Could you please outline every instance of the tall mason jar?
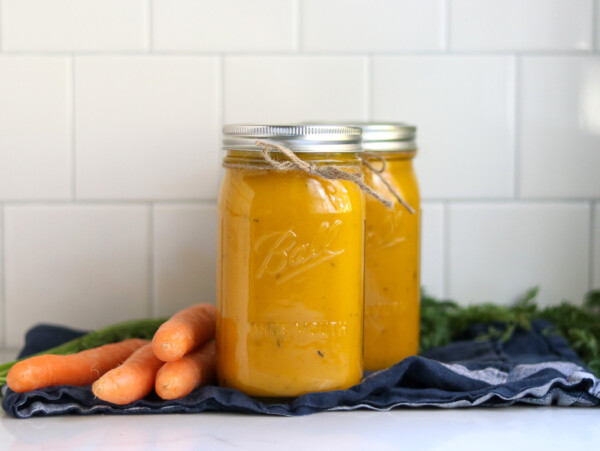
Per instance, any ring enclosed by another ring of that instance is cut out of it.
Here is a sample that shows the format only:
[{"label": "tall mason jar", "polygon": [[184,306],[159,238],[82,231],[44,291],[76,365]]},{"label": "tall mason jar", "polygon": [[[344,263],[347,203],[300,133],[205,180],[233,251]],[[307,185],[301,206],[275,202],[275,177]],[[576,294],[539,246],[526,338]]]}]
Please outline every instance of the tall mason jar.
[{"label": "tall mason jar", "polygon": [[[335,167],[352,174],[361,174],[361,128],[341,126],[287,126],[225,125],[223,143],[225,172],[219,197],[217,336],[218,378],[221,385],[238,389],[252,396],[296,396],[309,392],[344,389],[358,383],[362,378],[365,202],[362,190],[353,181],[323,178],[298,168],[305,164],[318,169]],[[273,147],[265,148],[265,143],[285,146],[300,163],[292,164],[290,158]]]},{"label": "tall mason jar", "polygon": [[368,160],[378,173],[366,169],[365,179],[376,191],[389,197],[389,188],[385,186],[384,180],[395,190],[414,211],[413,215],[403,206],[398,203],[390,210],[371,198],[366,199],[365,296],[364,364],[366,370],[379,370],[390,366],[409,356],[417,354],[419,345],[420,303],[420,200],[418,184],[412,162],[417,150],[415,141],[416,127],[401,123],[361,124],[363,131],[363,146]]}]

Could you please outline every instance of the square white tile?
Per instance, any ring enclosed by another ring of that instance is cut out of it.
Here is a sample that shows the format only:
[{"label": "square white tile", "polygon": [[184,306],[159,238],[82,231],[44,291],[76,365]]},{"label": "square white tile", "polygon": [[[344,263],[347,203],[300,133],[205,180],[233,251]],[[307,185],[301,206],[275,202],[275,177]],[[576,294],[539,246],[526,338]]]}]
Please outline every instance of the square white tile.
[{"label": "square white tile", "polygon": [[504,198],[513,196],[514,186],[514,62],[512,58],[500,56],[383,56],[373,58],[372,73],[372,119],[383,121],[403,121],[418,125],[417,141],[420,149],[415,162],[424,198]]},{"label": "square white tile", "polygon": [[529,51],[569,50],[577,51],[593,49],[593,24],[592,13],[594,0],[485,0],[451,0],[450,4],[450,38],[451,48],[455,50],[487,50],[491,51],[504,50]]},{"label": "square white tile", "polygon": [[442,50],[444,19],[442,0],[422,0],[417,2],[409,0],[356,0],[352,1],[342,0],[304,0],[301,7],[302,43],[302,50],[318,52],[378,52]]},{"label": "square white tile", "polygon": [[225,93],[224,110],[226,123],[248,122],[263,123],[271,122],[278,123],[305,121],[350,121],[364,118],[366,106],[365,79],[366,64],[364,57],[282,56],[246,57],[225,57]]},{"label": "square white tile", "polygon": [[600,56],[549,56],[545,57],[525,57],[522,61],[520,75],[520,193],[523,197],[536,198],[567,198],[600,197],[600,178],[597,173],[600,166]]},{"label": "square white tile", "polygon": [[72,181],[71,172],[71,96],[70,92],[71,68],[68,58],[59,57],[0,56],[0,200],[63,199],[70,197]]},{"label": "square white tile", "polygon": [[158,316],[170,315],[193,304],[201,302],[215,303],[216,292],[217,216],[217,205],[155,205],[154,210],[154,294],[156,301]]},{"label": "square white tile", "polygon": [[7,51],[123,51],[144,50],[148,48],[148,13],[147,0],[2,0],[0,7],[0,18],[2,37],[2,50]]},{"label": "square white tile", "polygon": [[421,244],[421,284],[427,293],[433,296],[440,297],[445,296],[444,289],[444,208],[441,203],[427,203],[422,205]]},{"label": "square white tile", "polygon": [[592,269],[592,289],[600,289],[600,204],[597,203],[594,210],[594,227],[593,238],[592,238],[594,246],[592,252],[593,252]]},{"label": "square white tile", "polygon": [[79,199],[216,199],[220,140],[218,60],[212,57],[173,56],[103,56],[99,57],[80,57],[75,59],[75,90],[76,194]]},{"label": "square white tile", "polygon": [[251,1],[237,0],[153,0],[153,42],[155,50],[166,51],[200,51],[207,52],[252,51],[256,52],[273,51],[292,51],[294,43],[293,0],[255,0]]},{"label": "square white tile", "polygon": [[113,206],[109,205],[56,205],[52,206],[5,206],[5,277],[7,346],[21,346],[25,330],[37,323],[57,323],[85,329],[102,327],[120,321],[147,317],[150,313],[149,290],[148,207],[132,205]]},{"label": "square white tile", "polygon": [[490,301],[502,304],[509,304],[525,293],[530,287],[538,286],[542,289],[538,300],[541,305],[557,304],[566,299],[579,304],[588,288],[589,280],[588,266],[590,254],[590,209],[587,203],[552,203],[536,204],[522,203],[514,204],[504,203],[476,204],[452,204],[449,211],[449,282],[448,293],[451,298],[463,303]]}]

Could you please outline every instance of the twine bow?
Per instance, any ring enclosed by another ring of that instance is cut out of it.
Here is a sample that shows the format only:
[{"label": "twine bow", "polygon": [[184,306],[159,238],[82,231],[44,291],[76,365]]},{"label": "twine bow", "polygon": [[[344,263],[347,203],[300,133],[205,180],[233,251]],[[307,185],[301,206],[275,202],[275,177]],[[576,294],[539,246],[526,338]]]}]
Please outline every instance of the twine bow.
[{"label": "twine bow", "polygon": [[[331,165],[326,165],[320,166],[300,158],[290,149],[276,142],[268,140],[256,140],[256,145],[261,148],[261,154],[263,158],[269,165],[273,169],[280,172],[285,172],[295,170],[303,172],[307,174],[320,177],[329,180],[346,180],[355,184],[366,194],[376,199],[389,209],[393,208],[394,202],[386,199],[364,183],[364,175],[361,173],[352,173]],[[389,183],[383,178],[381,174],[385,168],[385,163],[382,158],[383,168],[379,170],[375,169],[369,162],[361,158],[362,163],[381,179],[384,184],[397,200],[402,205],[412,214],[414,211],[401,197]],[[280,153],[288,159],[282,162],[275,159],[270,155],[273,150]],[[224,167],[235,167],[246,168],[250,165],[226,163]]]}]

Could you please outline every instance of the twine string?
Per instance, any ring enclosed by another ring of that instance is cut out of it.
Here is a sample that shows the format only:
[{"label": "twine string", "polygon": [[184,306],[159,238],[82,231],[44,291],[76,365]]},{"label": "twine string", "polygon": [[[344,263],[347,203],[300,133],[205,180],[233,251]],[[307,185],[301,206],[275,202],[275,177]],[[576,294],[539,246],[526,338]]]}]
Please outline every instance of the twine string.
[{"label": "twine string", "polygon": [[[375,191],[364,182],[364,174],[348,172],[338,167],[329,165],[319,166],[309,161],[304,160],[298,157],[293,151],[277,142],[266,140],[256,140],[256,145],[261,148],[261,156],[270,167],[275,170],[281,172],[286,172],[294,170],[300,171],[310,175],[317,176],[329,180],[344,180],[349,181],[355,184],[366,194],[372,197],[380,202],[389,209],[393,208],[394,202],[386,199]],[[398,201],[402,205],[412,214],[414,211],[401,197],[389,183],[381,176],[381,172],[385,169],[385,162],[382,158],[382,169],[379,170],[375,168],[365,159],[361,158],[361,162],[375,174],[379,177],[387,188],[394,196]],[[224,167],[250,169],[257,166],[251,164],[235,163],[225,162]],[[274,159],[271,155],[272,152],[278,152],[288,159],[282,161]]]},{"label": "twine string", "polygon": [[[388,190],[396,199],[410,214],[414,214],[415,210],[406,202],[392,185],[387,181],[383,175],[382,175],[386,168],[386,162],[384,158],[372,152],[363,152],[363,155],[359,156],[364,166],[365,166],[385,185]],[[370,159],[377,159],[381,163],[381,167],[377,170],[368,160]]]},{"label": "twine string", "polygon": [[[384,172],[387,166],[385,159],[380,155],[374,152],[365,152],[367,151],[361,153],[358,157],[362,160],[364,165],[368,167],[371,171],[376,173],[380,173],[380,174]],[[369,160],[373,160],[373,159],[378,161],[381,165],[380,169],[376,169],[373,165],[370,164]]]}]

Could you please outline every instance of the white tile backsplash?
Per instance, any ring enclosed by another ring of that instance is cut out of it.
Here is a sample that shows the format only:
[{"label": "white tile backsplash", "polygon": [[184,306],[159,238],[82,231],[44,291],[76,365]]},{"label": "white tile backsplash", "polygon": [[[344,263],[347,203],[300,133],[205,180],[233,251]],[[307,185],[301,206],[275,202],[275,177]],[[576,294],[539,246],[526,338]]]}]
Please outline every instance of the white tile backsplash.
[{"label": "white tile backsplash", "polygon": [[281,123],[303,121],[341,121],[364,117],[366,103],[365,80],[366,72],[365,59],[361,57],[333,57],[307,56],[295,57],[283,56],[247,57],[226,57],[225,62],[225,99],[224,104],[225,122],[230,123],[244,122],[257,123],[265,123],[270,122]]},{"label": "white tile backsplash", "polygon": [[154,209],[154,292],[158,316],[170,315],[195,303],[202,302],[215,303],[216,297],[217,214],[217,205],[156,205]]},{"label": "white tile backsplash", "polygon": [[147,35],[148,2],[143,0],[0,0],[0,31],[3,51],[111,51],[116,52],[148,49]]},{"label": "white tile backsplash", "polygon": [[51,206],[9,206],[4,209],[5,239],[5,277],[7,346],[20,346],[26,329],[36,323],[65,323],[82,328],[94,328],[129,319],[148,317],[149,313],[148,223],[149,215],[148,206],[124,205],[55,205]]},{"label": "white tile backsplash", "polygon": [[443,46],[443,24],[445,19],[443,12],[443,0],[421,0],[416,2],[412,0],[303,0],[302,5],[302,49],[306,51],[325,52],[382,52],[405,51],[424,51],[441,50]]},{"label": "white tile backsplash", "polygon": [[0,200],[66,199],[71,196],[71,99],[69,91],[71,72],[69,59],[62,57],[0,56]]},{"label": "white tile backsplash", "polygon": [[201,0],[153,0],[153,39],[154,49],[162,51],[194,51],[211,52],[252,51],[256,52],[273,51],[292,51],[294,43],[294,33],[293,0]]},{"label": "white tile backsplash", "polygon": [[421,242],[421,284],[429,295],[440,297],[444,297],[444,206],[440,203],[427,203],[422,205]]},{"label": "white tile backsplash", "polygon": [[451,48],[455,50],[481,50],[485,51],[512,50],[516,51],[589,50],[593,48],[593,0],[450,0],[450,38]]},{"label": "white tile backsplash", "polygon": [[372,119],[383,121],[405,121],[417,124],[419,128],[418,139],[420,150],[415,162],[424,198],[504,198],[513,196],[514,160],[513,137],[514,60],[510,57],[498,56],[428,56],[392,57],[374,57],[372,65]]},{"label": "white tile backsplash", "polygon": [[600,56],[581,56],[563,57],[554,56],[550,57],[527,57],[522,59],[520,82],[521,99],[520,108],[520,181],[521,193],[524,197],[545,198],[587,198],[600,197],[600,177],[598,173],[600,166]]},{"label": "white tile backsplash", "polygon": [[540,304],[558,304],[564,299],[580,303],[589,285],[589,275],[588,266],[590,254],[589,205],[585,203],[509,204],[455,204],[449,206],[449,224],[448,295],[465,303],[484,300],[508,304],[534,286],[541,286]]},{"label": "white tile backsplash", "polygon": [[[541,284],[543,302],[578,301],[589,286],[600,288],[600,163],[600,0],[221,0],[0,0],[0,348],[4,331],[11,346],[21,345],[23,331],[35,322],[48,320],[84,327],[100,326],[127,317],[168,314],[195,301],[215,299],[215,202],[220,175],[221,124],[229,122],[261,122],[402,120],[417,124],[419,152],[415,160],[423,198],[422,247],[422,282],[429,293],[465,302],[492,299],[508,303],[533,285]],[[1,311],[3,288],[8,317]]]},{"label": "white tile backsplash", "polygon": [[75,59],[75,99],[76,193],[79,199],[215,199],[218,181],[218,160],[220,144],[218,82],[217,78],[218,60],[212,57],[173,56],[103,57],[80,57]]}]

